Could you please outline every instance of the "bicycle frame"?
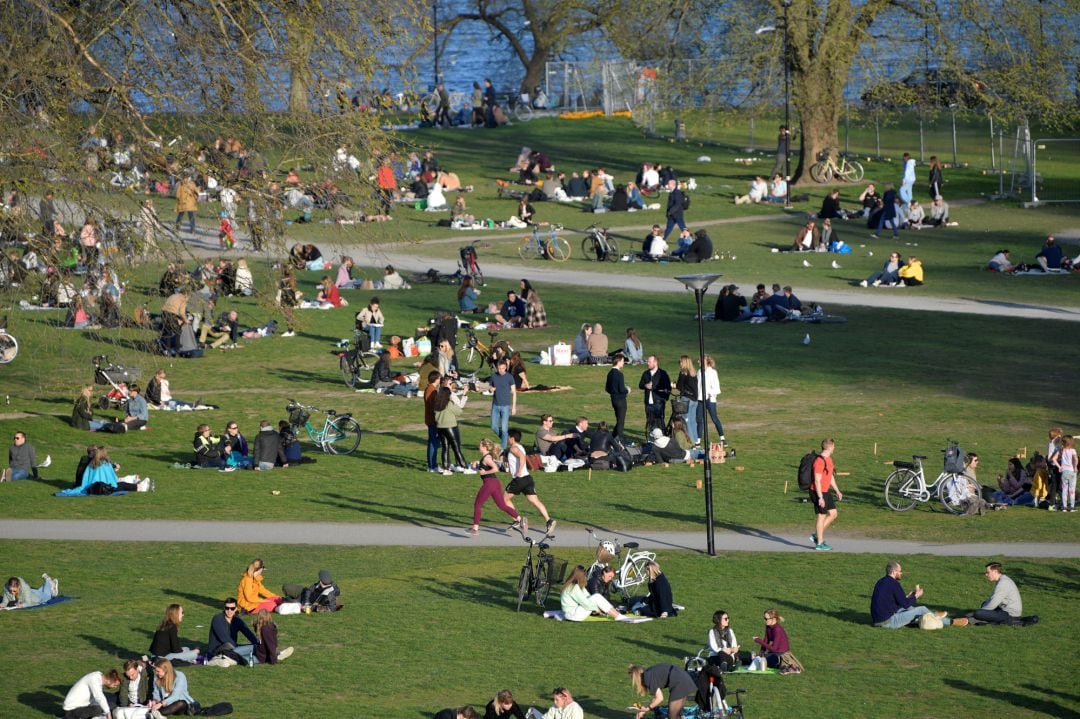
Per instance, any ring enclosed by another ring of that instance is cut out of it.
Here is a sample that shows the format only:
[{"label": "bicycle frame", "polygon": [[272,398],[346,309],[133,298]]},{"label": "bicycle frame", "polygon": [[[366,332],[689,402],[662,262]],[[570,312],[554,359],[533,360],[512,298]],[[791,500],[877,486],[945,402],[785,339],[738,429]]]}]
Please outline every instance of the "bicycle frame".
[{"label": "bicycle frame", "polygon": [[[607,551],[614,554],[617,561],[621,556],[624,548],[630,550],[623,558],[613,583],[625,602],[629,605],[631,596],[629,589],[648,584],[648,576],[646,570],[646,564],[655,561],[656,554],[645,550],[635,551],[639,545],[635,542],[629,542],[622,544],[616,539],[611,540],[599,540],[599,548],[608,545]],[[601,564],[598,559],[588,568],[590,573]],[[598,539],[592,530],[587,530],[594,539]]]}]

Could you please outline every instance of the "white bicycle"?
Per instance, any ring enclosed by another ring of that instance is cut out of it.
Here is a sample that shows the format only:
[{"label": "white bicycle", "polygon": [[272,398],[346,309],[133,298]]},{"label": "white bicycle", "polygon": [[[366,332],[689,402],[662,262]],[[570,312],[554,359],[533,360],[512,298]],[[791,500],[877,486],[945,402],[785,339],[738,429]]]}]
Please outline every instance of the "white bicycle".
[{"label": "white bicycle", "polygon": [[0,319],[0,365],[8,364],[16,358],[19,350],[19,346],[15,337],[7,333],[6,326],[6,317]]},{"label": "white bicycle", "polygon": [[595,569],[605,564],[613,566],[619,561],[623,549],[628,550],[618,569],[613,583],[628,608],[634,607],[634,598],[643,598],[647,593],[649,578],[647,571],[647,564],[656,560],[655,553],[643,550],[636,551],[640,545],[636,542],[620,543],[618,539],[601,539],[589,528],[587,533],[597,542],[596,559],[589,569],[588,573],[590,577]]}]

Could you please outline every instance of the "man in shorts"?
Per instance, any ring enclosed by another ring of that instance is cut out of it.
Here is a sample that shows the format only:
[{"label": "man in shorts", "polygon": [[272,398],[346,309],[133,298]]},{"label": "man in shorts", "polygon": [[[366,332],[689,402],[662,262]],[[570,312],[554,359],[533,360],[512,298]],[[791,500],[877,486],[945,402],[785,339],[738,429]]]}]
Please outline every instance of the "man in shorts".
[{"label": "man in shorts", "polygon": [[[842,494],[834,478],[834,464],[832,458],[835,446],[834,439],[824,439],[821,444],[822,450],[819,456],[814,460],[813,469],[814,480],[810,490],[810,500],[814,507],[816,518],[816,532],[810,536],[817,551],[831,551],[832,547],[825,542],[825,530],[837,517],[836,501],[842,501]],[[835,491],[835,499],[829,492],[830,487]]]},{"label": "man in shorts", "polygon": [[[526,454],[520,443],[521,433],[519,429],[513,428],[508,431],[507,465],[512,478],[505,488],[505,502],[513,508],[513,499],[515,495],[523,494],[529,502],[536,507],[546,521],[546,536],[554,536],[556,521],[551,518],[545,506],[537,497],[533,479],[529,473],[526,458]],[[520,531],[524,537],[528,530],[528,521],[523,515],[511,525],[511,529]]]}]

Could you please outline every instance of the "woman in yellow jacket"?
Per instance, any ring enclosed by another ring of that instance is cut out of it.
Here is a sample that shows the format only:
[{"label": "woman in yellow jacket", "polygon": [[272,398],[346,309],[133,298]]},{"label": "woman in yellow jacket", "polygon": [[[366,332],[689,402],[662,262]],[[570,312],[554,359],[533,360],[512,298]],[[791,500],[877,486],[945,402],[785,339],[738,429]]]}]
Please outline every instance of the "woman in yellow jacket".
[{"label": "woman in yellow jacket", "polygon": [[265,570],[265,565],[261,559],[255,559],[248,566],[240,581],[237,591],[237,603],[242,610],[249,613],[255,613],[262,608],[272,613],[281,602],[282,598],[266,590],[263,584],[263,574]]},{"label": "woman in yellow jacket", "polygon": [[911,256],[908,260],[907,264],[899,268],[899,276],[903,285],[908,286],[916,286],[924,284],[924,275],[922,263],[917,257]]}]

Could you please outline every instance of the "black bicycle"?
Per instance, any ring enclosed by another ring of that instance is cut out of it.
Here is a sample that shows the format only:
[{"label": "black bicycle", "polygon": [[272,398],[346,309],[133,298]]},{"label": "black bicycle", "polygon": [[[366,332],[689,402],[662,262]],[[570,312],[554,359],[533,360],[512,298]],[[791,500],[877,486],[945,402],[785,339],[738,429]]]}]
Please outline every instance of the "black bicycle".
[{"label": "black bicycle", "polygon": [[337,352],[339,359],[339,364],[345,383],[351,388],[355,388],[359,385],[366,384],[371,381],[374,367],[379,358],[378,354],[370,349],[370,342],[365,331],[355,331],[352,342],[343,341],[344,345],[338,345],[341,351]]},{"label": "black bicycle", "polygon": [[614,238],[610,236],[608,228],[604,228],[593,225],[587,228],[587,236],[583,238],[581,247],[583,256],[588,260],[605,261],[618,261],[620,257],[617,242]]},{"label": "black bicycle", "polygon": [[[529,546],[525,562],[520,573],[517,594],[517,611],[520,611],[523,602],[531,595],[535,597],[536,606],[543,608],[548,597],[552,583],[557,583],[563,581],[566,568],[566,561],[558,559],[547,552],[550,545],[544,541],[538,542],[527,536],[526,540]],[[534,565],[533,561],[533,551],[534,546],[539,550]]]}]

